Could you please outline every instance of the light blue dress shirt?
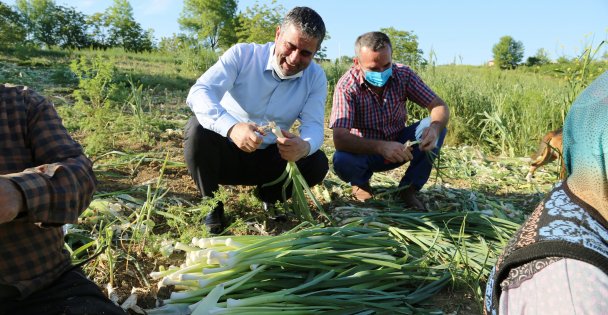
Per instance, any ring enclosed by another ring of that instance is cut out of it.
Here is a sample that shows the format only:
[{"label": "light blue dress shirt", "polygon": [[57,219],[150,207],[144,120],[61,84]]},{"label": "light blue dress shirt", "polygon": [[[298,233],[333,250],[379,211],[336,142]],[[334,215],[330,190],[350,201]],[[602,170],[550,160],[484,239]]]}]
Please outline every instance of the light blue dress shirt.
[{"label": "light blue dress shirt", "polygon": [[[274,74],[270,61],[273,56],[274,43],[261,44],[237,44],[224,53],[217,62],[202,75],[191,89],[187,98],[187,103],[203,127],[226,137],[230,128],[239,122],[253,122],[259,125],[267,125],[269,121],[273,121],[284,130],[289,130],[297,118],[300,120],[299,133],[301,138],[310,144],[309,155],[317,151],[323,143],[325,103],[327,94],[327,80],[323,69],[313,61],[304,71],[302,76],[294,79],[282,80]],[[276,136],[268,131],[260,148],[265,148],[276,141]]]}]

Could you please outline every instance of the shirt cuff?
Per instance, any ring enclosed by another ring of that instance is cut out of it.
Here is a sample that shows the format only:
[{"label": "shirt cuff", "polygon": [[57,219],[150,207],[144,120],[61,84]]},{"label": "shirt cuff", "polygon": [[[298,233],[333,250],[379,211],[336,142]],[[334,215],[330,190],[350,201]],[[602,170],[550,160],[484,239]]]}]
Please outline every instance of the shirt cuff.
[{"label": "shirt cuff", "polygon": [[20,188],[24,202],[25,211],[29,221],[36,223],[47,222],[50,208],[52,207],[50,195],[48,191],[48,182],[41,174],[34,172],[21,172],[23,173],[18,173],[3,175],[17,185]]},{"label": "shirt cuff", "polygon": [[309,151],[307,155],[308,156],[312,155],[314,153],[319,149],[320,149],[320,145],[318,145],[311,139],[313,138],[302,138],[303,140],[309,144]]},{"label": "shirt cuff", "polygon": [[239,121],[226,112],[225,114],[221,116],[215,121],[213,130],[224,137],[228,137],[227,133],[233,126],[239,122]]}]

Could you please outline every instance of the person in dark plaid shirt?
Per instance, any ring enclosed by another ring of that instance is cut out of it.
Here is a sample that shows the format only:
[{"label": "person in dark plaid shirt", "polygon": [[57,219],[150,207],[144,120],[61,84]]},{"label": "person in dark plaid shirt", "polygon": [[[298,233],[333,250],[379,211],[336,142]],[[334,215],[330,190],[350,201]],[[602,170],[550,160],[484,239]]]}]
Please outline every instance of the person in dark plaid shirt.
[{"label": "person in dark plaid shirt", "polygon": [[84,276],[80,268],[72,267],[69,255],[64,248],[62,225],[66,223],[76,223],[79,215],[90,203],[96,184],[91,162],[83,153],[81,146],[69,136],[54,108],[53,104],[27,87],[17,87],[0,84],[0,314],[126,314],[122,310],[107,299],[98,287]]},{"label": "person in dark plaid shirt", "polygon": [[[355,43],[355,52],[354,65],[341,77],[335,88],[329,128],[333,129],[333,139],[336,151],[333,157],[334,171],[340,178],[353,186],[353,196],[362,202],[373,197],[370,180],[374,172],[391,170],[409,162],[408,168],[400,182],[400,195],[407,206],[423,211],[426,207],[415,195],[428,180],[432,166],[432,154],[426,154],[431,151],[437,154],[443,142],[449,117],[449,109],[442,99],[435,94],[420,78],[413,70],[406,66],[392,62],[392,46],[388,36],[380,32],[369,32],[358,37]],[[406,127],[407,109],[405,105],[407,99],[430,111],[430,117]],[[404,148],[404,142],[418,140],[419,144]],[[428,128],[422,129],[425,122],[431,123]]]}]

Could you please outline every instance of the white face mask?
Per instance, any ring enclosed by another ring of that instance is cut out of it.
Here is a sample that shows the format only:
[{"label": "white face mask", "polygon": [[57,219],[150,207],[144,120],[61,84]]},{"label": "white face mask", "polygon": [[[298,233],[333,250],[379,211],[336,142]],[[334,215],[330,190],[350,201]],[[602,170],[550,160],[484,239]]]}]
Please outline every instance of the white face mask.
[{"label": "white face mask", "polygon": [[274,54],[271,59],[271,64],[276,75],[282,80],[293,79],[300,77],[303,75],[303,71],[301,71],[293,75],[288,76],[284,75],[281,68],[278,64],[277,62],[277,58]]}]

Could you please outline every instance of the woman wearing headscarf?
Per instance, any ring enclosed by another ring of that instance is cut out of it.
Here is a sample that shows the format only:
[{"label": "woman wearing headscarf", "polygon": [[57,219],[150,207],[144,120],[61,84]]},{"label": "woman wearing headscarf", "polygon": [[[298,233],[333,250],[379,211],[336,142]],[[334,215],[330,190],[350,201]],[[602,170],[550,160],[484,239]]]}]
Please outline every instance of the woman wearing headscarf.
[{"label": "woman wearing headscarf", "polygon": [[566,118],[563,131],[563,156],[569,176],[555,187],[539,205],[510,241],[491,273],[486,289],[484,308],[485,314],[608,314],[608,120],[608,71],[594,81],[574,102]]}]

